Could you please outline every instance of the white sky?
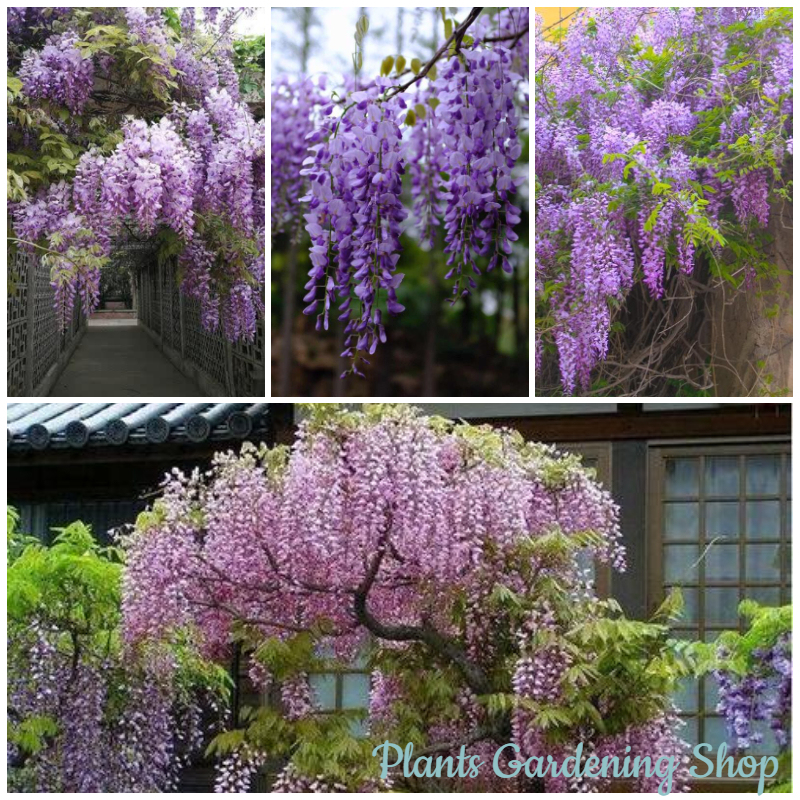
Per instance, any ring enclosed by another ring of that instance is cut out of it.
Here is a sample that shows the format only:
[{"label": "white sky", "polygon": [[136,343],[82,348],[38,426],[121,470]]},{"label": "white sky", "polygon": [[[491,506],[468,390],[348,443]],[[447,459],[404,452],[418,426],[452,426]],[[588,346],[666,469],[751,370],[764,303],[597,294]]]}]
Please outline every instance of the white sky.
[{"label": "white sky", "polygon": [[[308,67],[308,74],[324,73],[334,76],[352,72],[352,54],[355,48],[354,35],[360,7],[315,7],[320,24],[313,29],[311,55]],[[379,74],[381,61],[388,55],[397,55],[398,7],[366,7],[366,13],[370,21],[369,31],[363,42],[363,62],[362,75],[373,76]],[[403,54],[408,62],[415,56],[425,60],[431,55],[430,44],[435,18],[439,37],[443,34],[442,22],[435,7],[403,7]],[[297,73],[300,69],[299,61],[284,46],[285,41],[299,43],[299,25],[291,20],[285,8],[272,8],[271,21],[271,67],[273,76],[285,73]],[[454,14],[458,20],[464,19],[468,7],[462,7]],[[416,42],[412,39],[415,29],[419,34]]]},{"label": "white sky", "polygon": [[268,23],[268,11],[266,7],[257,7],[251,16],[239,19],[234,26],[236,33],[243,35],[257,35],[266,34]]}]

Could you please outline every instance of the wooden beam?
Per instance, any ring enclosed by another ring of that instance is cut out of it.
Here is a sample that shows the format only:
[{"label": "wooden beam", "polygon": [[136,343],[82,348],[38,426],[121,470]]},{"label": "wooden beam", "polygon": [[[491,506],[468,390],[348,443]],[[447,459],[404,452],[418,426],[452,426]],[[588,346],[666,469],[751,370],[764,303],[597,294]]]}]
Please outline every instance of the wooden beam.
[{"label": "wooden beam", "polygon": [[737,407],[705,411],[683,410],[673,412],[617,413],[537,417],[503,417],[475,420],[475,424],[485,423],[512,428],[521,432],[527,439],[551,443],[627,440],[638,439],[671,439],[719,437],[791,435],[791,406],[787,404],[748,404]]}]

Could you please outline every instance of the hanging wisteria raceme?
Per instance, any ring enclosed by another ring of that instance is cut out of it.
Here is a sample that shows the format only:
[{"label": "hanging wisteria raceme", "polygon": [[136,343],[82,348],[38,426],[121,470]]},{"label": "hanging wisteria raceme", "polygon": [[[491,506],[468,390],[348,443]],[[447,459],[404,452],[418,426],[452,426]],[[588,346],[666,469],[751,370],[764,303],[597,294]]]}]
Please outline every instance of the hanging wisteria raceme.
[{"label": "hanging wisteria raceme", "polygon": [[[472,293],[482,272],[500,268],[512,271],[512,248],[521,211],[513,201],[524,178],[513,169],[522,154],[520,104],[527,112],[527,97],[523,90],[528,45],[526,16],[522,11],[480,16],[478,8],[425,65],[415,58],[408,78],[404,57],[387,57],[381,77],[358,84],[350,77],[327,98],[314,97],[317,88],[306,79],[279,79],[274,86],[272,116],[273,144],[272,196],[278,219],[273,218],[273,229],[281,230],[292,213],[301,178],[309,188],[300,199],[311,242],[305,313],[315,318],[317,330],[329,330],[332,313],[345,322],[343,357],[350,360],[349,373],[363,375],[362,367],[387,335],[387,317],[405,310],[396,293],[403,277],[401,237],[405,230],[403,175],[409,173],[410,202],[421,239],[429,249],[434,246],[436,228],[443,227],[448,269],[446,278],[453,281],[453,302]],[[314,130],[306,136],[310,152],[298,177],[298,139],[312,121]],[[475,37],[465,35],[473,23]],[[399,75],[389,77],[394,64]]]},{"label": "hanging wisteria raceme", "polygon": [[79,654],[75,659],[58,644],[64,633],[33,619],[25,637],[14,635],[10,640],[9,707],[15,720],[48,718],[54,726],[41,749],[32,754],[15,754],[9,785],[40,792],[142,792],[175,790],[179,773],[190,753],[196,752],[203,737],[198,710],[194,702],[182,706],[171,684],[155,673],[123,666],[119,660],[109,657],[105,662],[96,664]]},{"label": "hanging wisteria raceme", "polygon": [[[42,239],[48,242],[48,253],[43,257],[51,268],[51,281],[55,291],[55,305],[58,320],[64,325],[69,321],[76,298],[80,297],[84,309],[94,309],[99,299],[100,267],[103,258],[109,253],[110,241],[107,228],[98,228],[103,232],[99,237],[94,231],[88,218],[73,211],[73,187],[62,181],[43,192],[38,200],[18,205],[14,210],[15,230],[26,247]],[[107,215],[93,216],[95,224]]]},{"label": "hanging wisteria raceme", "polygon": [[[133,235],[164,247],[179,259],[181,291],[200,300],[202,323],[209,329],[220,327],[229,340],[252,339],[264,308],[265,188],[265,125],[239,97],[238,77],[233,65],[232,30],[245,9],[208,10],[201,25],[191,10],[180,15],[185,30],[175,31],[175,22],[164,9],[124,8],[98,11],[90,18],[77,20],[57,9],[46,20],[43,47],[27,41],[28,19],[9,12],[9,29],[21,41],[9,43],[16,53],[21,51],[17,123],[8,130],[28,148],[35,117],[26,111],[31,104],[45,102],[54,120],[40,138],[45,170],[74,178],[23,192],[23,199],[9,203],[18,245],[49,258],[60,322],[69,320],[75,298],[80,294],[87,315],[96,307],[99,273],[118,239]],[[108,102],[108,87],[118,85],[121,71],[134,82],[131,109],[148,108],[146,117],[122,116],[122,101]],[[59,107],[94,115],[87,131],[77,138]],[[19,186],[43,180],[40,172],[19,175]],[[118,132],[97,125],[103,118],[120,126]],[[135,69],[128,75],[131,56],[136,54]],[[52,150],[69,161],[53,161]]]},{"label": "hanging wisteria raceme", "polygon": [[768,225],[770,200],[790,199],[783,170],[792,153],[791,11],[738,8],[612,8],[579,10],[557,36],[537,19],[536,167],[537,171],[537,353],[553,345],[559,357],[562,389],[567,395],[590,388],[593,369],[606,358],[613,311],[623,304],[639,279],[653,298],[661,298],[673,271],[691,275],[698,257],[713,264],[723,260],[734,284],[747,286],[760,230]]},{"label": "hanging wisteria raceme", "polygon": [[495,51],[478,50],[465,53],[463,59],[451,59],[442,70],[442,77],[433,83],[442,105],[437,110],[442,119],[444,148],[449,154],[448,175],[443,196],[446,202],[445,223],[445,252],[450,253],[447,263],[452,268],[445,277],[454,280],[453,295],[462,297],[478,286],[473,276],[482,274],[475,260],[478,255],[489,257],[488,272],[500,264],[505,272],[512,271],[508,257],[518,236],[512,229],[519,221],[520,209],[509,202],[517,187],[510,173],[523,148],[517,139],[518,121],[514,102],[515,90],[522,77],[511,69],[512,53],[501,47]]},{"label": "hanging wisteria raceme", "polygon": [[719,669],[714,672],[719,688],[719,703],[716,709],[724,716],[730,736],[738,748],[746,750],[764,741],[763,727],[768,726],[774,736],[779,749],[783,750],[790,745],[791,714],[791,679],[792,673],[790,634],[782,634],[771,647],[756,649],[753,653],[754,663],[744,675],[738,675],[729,669]]},{"label": "hanging wisteria raceme", "polygon": [[[216,742],[222,787],[246,786],[252,776],[248,753],[294,757],[272,791],[325,791],[340,783],[344,791],[376,785],[375,759],[367,757],[377,741],[405,741],[409,719],[424,744],[448,752],[447,742],[467,742],[469,752],[487,755],[511,738],[525,752],[544,752],[556,742],[586,740],[624,755],[625,742],[667,735],[676,726],[650,682],[660,671],[639,657],[646,640],[652,648],[662,629],[616,618],[611,605],[598,600],[579,558],[596,558],[618,570],[626,567],[615,505],[573,456],[560,456],[551,448],[526,443],[516,434],[424,417],[406,407],[369,409],[364,413],[317,406],[301,426],[295,448],[219,454],[209,474],[172,472],[153,511],[144,515],[126,547],[128,560],[123,602],[126,644],[133,649],[156,646],[190,630],[202,655],[225,664],[240,637],[251,654],[248,672],[256,685],[274,687],[282,702],[251,716],[236,733],[224,734]],[[374,676],[366,723],[372,740],[354,739],[346,712],[322,711],[306,676],[349,664],[366,653]],[[464,790],[520,791],[519,784],[486,775],[454,784]],[[563,727],[555,734],[537,716],[539,709],[553,708]],[[587,675],[595,674],[606,690],[598,712]],[[598,735],[590,724],[599,712],[608,720],[608,734]],[[620,683],[619,669],[631,676]]]},{"label": "hanging wisteria raceme", "polygon": [[76,522],[57,532],[53,543],[47,546],[16,531],[17,515],[8,513],[7,581],[8,585],[8,758],[10,791],[54,793],[175,791],[179,774],[206,734],[201,705],[208,725],[222,695],[220,672],[197,661],[178,641],[136,651],[122,649],[120,627],[120,588],[122,568],[116,548],[101,547],[84,524]]},{"label": "hanging wisteria raceme", "polygon": [[405,310],[397,299],[396,290],[404,276],[396,271],[400,247],[400,225],[406,216],[400,198],[405,167],[402,152],[402,134],[398,124],[404,102],[401,98],[387,103],[377,102],[378,93],[390,83],[384,79],[370,91],[354,92],[348,97],[351,105],[343,117],[333,115],[332,104],[324,127],[309,136],[314,155],[308,157],[309,166],[300,172],[308,178],[311,193],[300,199],[308,203],[307,230],[312,239],[311,262],[304,314],[316,316],[318,330],[328,329],[332,311],[340,320],[346,320],[344,357],[352,360],[351,371],[361,374],[356,361],[360,352],[374,353],[378,342],[387,340],[379,300],[385,292],[387,313],[396,314]]},{"label": "hanging wisteria raceme", "polygon": [[271,98],[271,142],[270,146],[272,187],[271,205],[272,237],[293,225],[298,230],[302,221],[296,217],[296,208],[300,198],[306,191],[306,180],[302,173],[304,161],[308,154],[307,135],[312,132],[315,122],[315,111],[323,101],[326,82],[324,75],[315,82],[307,78],[291,79],[285,76],[273,83]]}]

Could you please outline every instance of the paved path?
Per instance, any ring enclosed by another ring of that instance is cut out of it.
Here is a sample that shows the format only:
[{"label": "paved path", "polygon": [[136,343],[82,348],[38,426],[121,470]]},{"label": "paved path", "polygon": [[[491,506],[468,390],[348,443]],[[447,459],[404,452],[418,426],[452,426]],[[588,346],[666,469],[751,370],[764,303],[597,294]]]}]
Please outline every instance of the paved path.
[{"label": "paved path", "polygon": [[146,332],[133,321],[118,319],[114,320],[90,320],[86,332],[68,364],[50,392],[50,396],[65,397],[166,397],[180,399],[204,396],[203,392],[187,378],[160,352]]}]

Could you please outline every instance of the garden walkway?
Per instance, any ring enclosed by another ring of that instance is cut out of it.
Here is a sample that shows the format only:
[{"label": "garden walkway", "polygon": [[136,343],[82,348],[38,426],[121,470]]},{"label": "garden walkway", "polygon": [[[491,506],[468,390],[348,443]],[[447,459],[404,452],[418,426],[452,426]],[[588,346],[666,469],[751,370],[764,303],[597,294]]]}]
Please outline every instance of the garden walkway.
[{"label": "garden walkway", "polygon": [[65,397],[171,397],[183,399],[205,395],[197,385],[182,374],[157,347],[145,330],[137,325],[136,320],[120,319],[97,320],[90,319],[85,333],[72,357],[50,392],[50,396]]}]

